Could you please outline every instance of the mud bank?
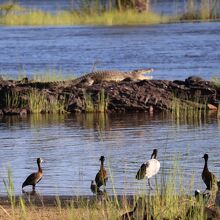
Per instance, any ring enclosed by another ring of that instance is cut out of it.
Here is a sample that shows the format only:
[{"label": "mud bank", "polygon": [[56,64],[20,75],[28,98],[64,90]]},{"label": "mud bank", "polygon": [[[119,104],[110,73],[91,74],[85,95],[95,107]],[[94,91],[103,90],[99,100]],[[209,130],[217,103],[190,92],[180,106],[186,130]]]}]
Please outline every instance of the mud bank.
[{"label": "mud bank", "polygon": [[149,112],[151,113],[163,111],[174,111],[176,104],[181,108],[188,106],[199,109],[217,110],[220,97],[220,89],[215,86],[213,82],[204,80],[198,77],[193,76],[183,80],[176,80],[172,81],[166,80],[152,80],[132,81],[128,79],[118,82],[94,82],[92,86],[86,82],[82,82],[76,85],[71,81],[47,82],[34,82],[30,81],[26,78],[20,81],[6,80],[0,79],[0,114],[6,115],[27,114],[36,112],[43,113],[53,113],[56,111],[61,113],[66,112],[70,113],[79,112],[104,112]]}]

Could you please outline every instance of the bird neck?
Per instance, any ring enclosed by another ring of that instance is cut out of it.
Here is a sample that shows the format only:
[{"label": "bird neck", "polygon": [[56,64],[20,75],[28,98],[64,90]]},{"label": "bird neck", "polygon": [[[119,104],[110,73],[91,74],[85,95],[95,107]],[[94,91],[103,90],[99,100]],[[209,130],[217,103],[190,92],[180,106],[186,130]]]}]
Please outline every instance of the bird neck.
[{"label": "bird neck", "polygon": [[100,169],[104,169],[104,161],[101,161]]},{"label": "bird neck", "polygon": [[43,171],[40,163],[38,163],[38,172],[42,173]]},{"label": "bird neck", "polygon": [[204,170],[208,170],[208,160],[205,159]]},{"label": "bird neck", "polygon": [[151,159],[156,159],[157,155],[158,154],[154,153],[151,155]]}]

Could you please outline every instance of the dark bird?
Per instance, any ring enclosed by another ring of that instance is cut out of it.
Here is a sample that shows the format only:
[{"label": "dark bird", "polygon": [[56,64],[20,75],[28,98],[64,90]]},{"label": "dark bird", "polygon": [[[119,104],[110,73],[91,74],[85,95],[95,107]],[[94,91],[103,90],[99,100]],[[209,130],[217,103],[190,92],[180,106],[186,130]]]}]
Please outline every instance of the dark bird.
[{"label": "dark bird", "polygon": [[136,179],[139,180],[144,179],[145,175],[146,176],[148,180],[148,184],[151,190],[152,188],[150,184],[150,178],[158,173],[160,168],[160,162],[156,159],[157,155],[157,149],[154,149],[152,155],[151,154],[151,159],[147,161],[148,162],[142,164],[136,175]]},{"label": "dark bird", "polygon": [[44,161],[40,158],[37,158],[38,171],[29,175],[23,183],[22,186],[22,190],[25,186],[32,185],[33,189],[33,193],[35,190],[35,185],[42,179],[43,173],[41,166],[41,163]]},{"label": "dark bird", "polygon": [[196,199],[196,201],[201,201],[201,200],[206,204],[210,198],[211,197],[211,193],[208,191],[203,193],[199,192],[201,191],[197,189],[196,191],[195,189],[195,194],[194,195]]},{"label": "dark bird", "polygon": [[134,214],[137,208],[137,203],[136,203],[132,211],[124,213],[121,217],[120,219],[123,220],[134,220],[135,218],[134,219]]},{"label": "dark bird", "polygon": [[204,157],[205,162],[204,167],[202,174],[202,178],[207,188],[205,189],[207,190],[211,190],[216,183],[217,185],[217,178],[214,174],[209,171],[208,166],[208,154],[204,154],[203,159]]},{"label": "dark bird", "polygon": [[106,186],[106,183],[108,179],[107,172],[104,167],[104,162],[105,158],[106,157],[102,156],[100,158],[101,163],[99,172],[96,174],[95,181],[98,188],[99,188],[103,185]]},{"label": "dark bird", "polygon": [[93,193],[97,195],[103,195],[104,194],[103,191],[98,188],[94,180],[93,181],[92,179],[90,188]]},{"label": "dark bird", "polygon": [[215,204],[215,205],[219,207],[220,207],[220,181],[217,182],[218,190],[216,193]]}]

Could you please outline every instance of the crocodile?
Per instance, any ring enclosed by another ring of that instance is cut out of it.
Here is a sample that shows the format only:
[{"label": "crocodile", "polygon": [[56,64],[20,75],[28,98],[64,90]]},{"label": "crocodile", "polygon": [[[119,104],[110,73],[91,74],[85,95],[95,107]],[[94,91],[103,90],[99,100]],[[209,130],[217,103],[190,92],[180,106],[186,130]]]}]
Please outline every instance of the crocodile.
[{"label": "crocodile", "polygon": [[91,85],[95,82],[110,81],[114,81],[118,82],[124,80],[128,78],[135,81],[138,80],[147,80],[152,79],[152,76],[147,76],[144,74],[149,73],[150,73],[154,70],[150,68],[148,69],[139,69],[130,71],[122,72],[124,71],[108,70],[104,70],[91,72],[80,77],[72,81],[73,84],[75,85],[81,83],[89,85]]}]

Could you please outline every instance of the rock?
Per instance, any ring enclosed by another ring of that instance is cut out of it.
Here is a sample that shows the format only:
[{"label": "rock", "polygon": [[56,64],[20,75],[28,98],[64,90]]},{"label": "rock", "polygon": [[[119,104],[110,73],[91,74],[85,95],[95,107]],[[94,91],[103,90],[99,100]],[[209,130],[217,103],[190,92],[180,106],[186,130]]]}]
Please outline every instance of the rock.
[{"label": "rock", "polygon": [[20,112],[21,117],[22,116],[26,116],[28,114],[28,110],[26,109],[21,109]]},{"label": "rock", "polygon": [[20,109],[18,108],[7,108],[3,109],[4,116],[5,115],[20,115]]}]

